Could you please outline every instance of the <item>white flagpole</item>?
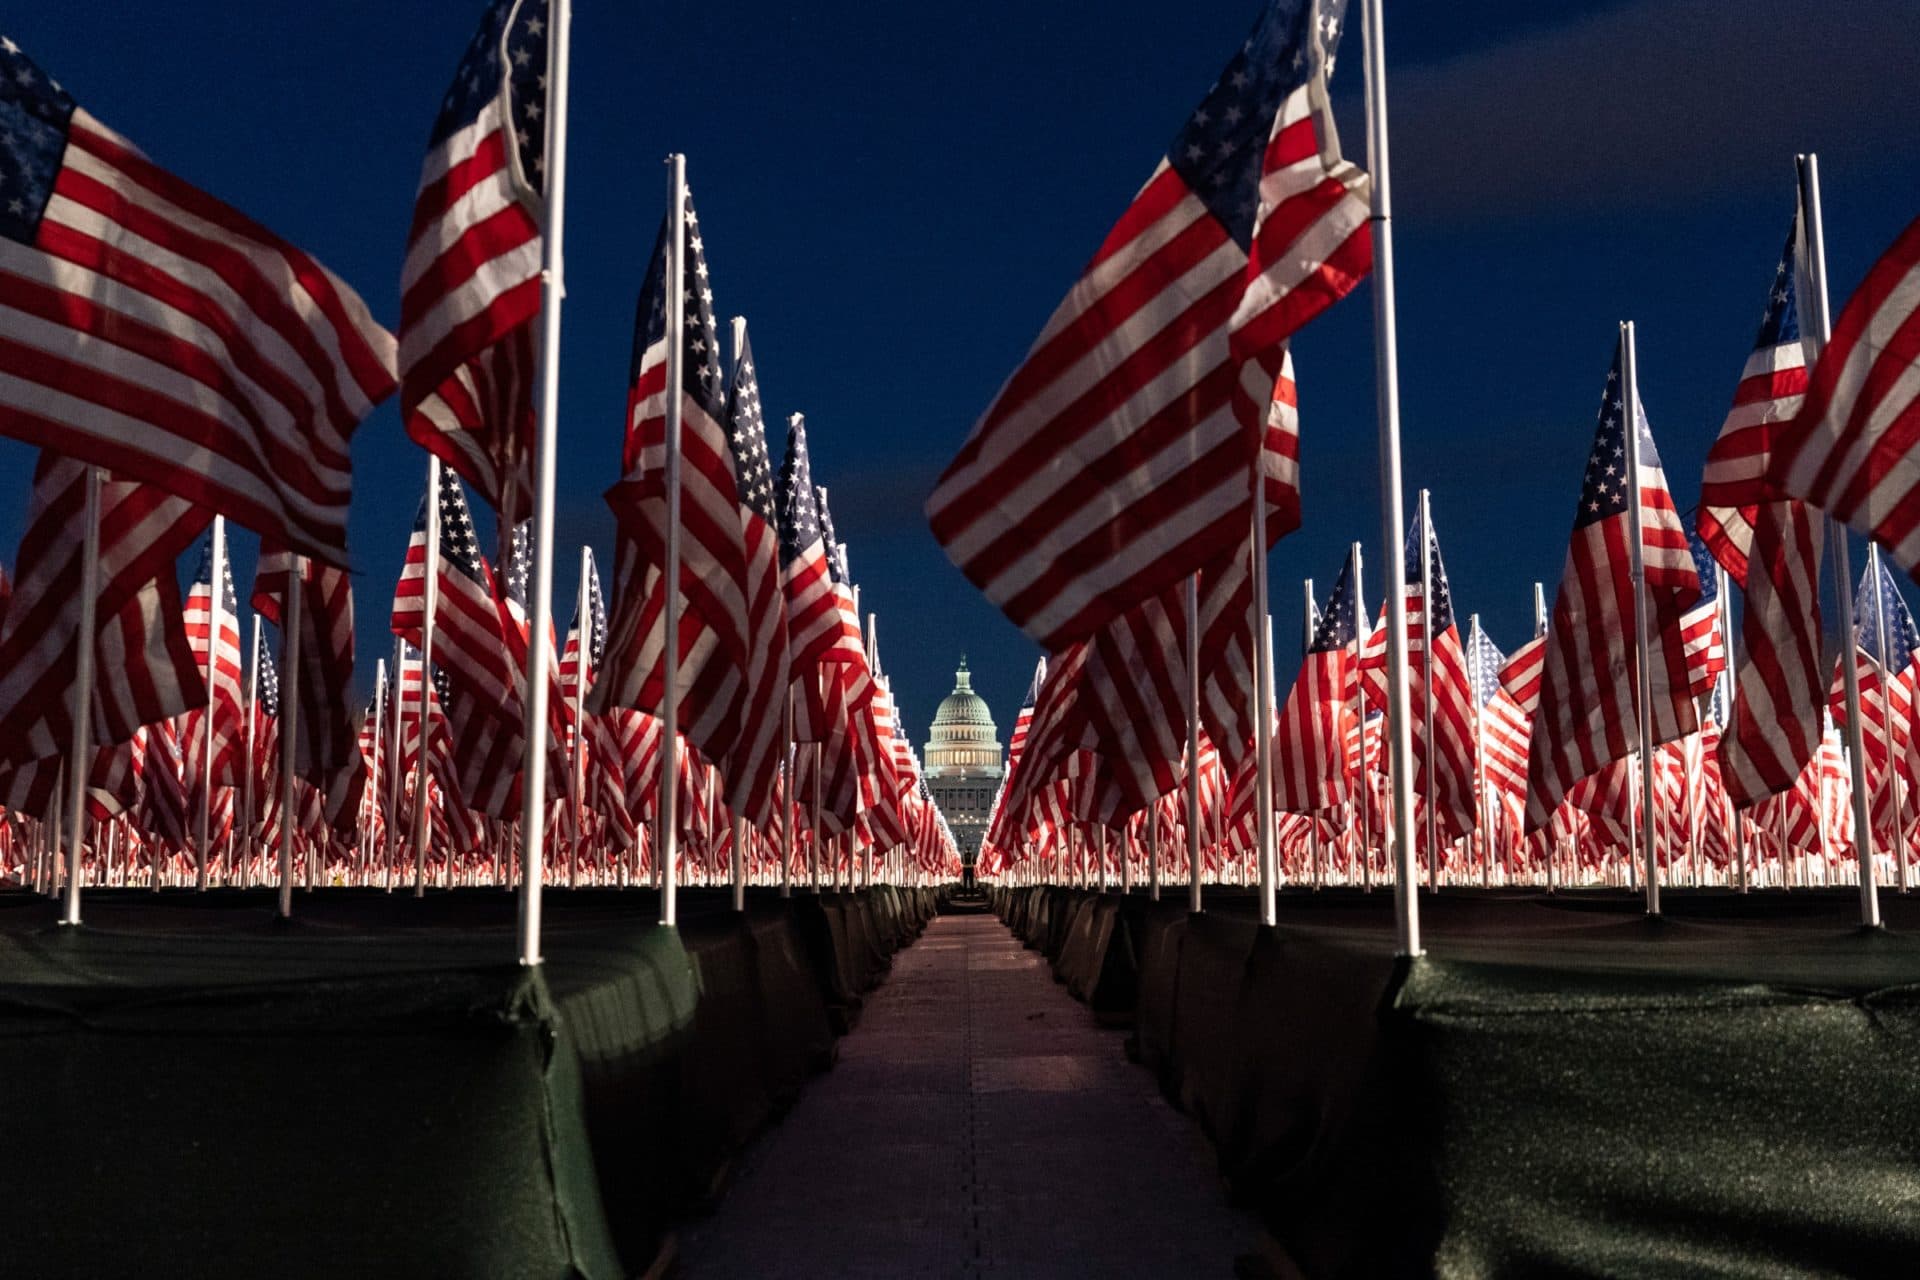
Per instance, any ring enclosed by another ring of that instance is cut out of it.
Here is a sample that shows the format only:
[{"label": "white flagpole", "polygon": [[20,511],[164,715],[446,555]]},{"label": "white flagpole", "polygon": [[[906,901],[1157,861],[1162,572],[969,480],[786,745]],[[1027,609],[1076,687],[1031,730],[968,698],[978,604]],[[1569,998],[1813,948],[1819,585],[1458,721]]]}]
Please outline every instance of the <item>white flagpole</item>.
[{"label": "white flagpole", "polygon": [[1879,682],[1882,725],[1887,747],[1886,785],[1890,788],[1895,812],[1894,854],[1897,891],[1904,894],[1908,891],[1908,871],[1906,863],[1905,803],[1897,770],[1892,759],[1893,743],[1893,725],[1889,683],[1901,674],[1892,670],[1885,662],[1888,652],[1882,569],[1878,543],[1869,541],[1869,554],[1874,586],[1874,601],[1877,647],[1882,659],[1882,671]]},{"label": "white flagpole", "polygon": [[[1545,867],[1545,885],[1548,893],[1554,893],[1556,886],[1555,864],[1559,849],[1559,841],[1553,837],[1550,825],[1543,843]],[[1546,634],[1548,617],[1544,594],[1543,584],[1537,580],[1533,585],[1534,637],[1539,638]]]},{"label": "white flagpole", "polygon": [[422,638],[419,695],[419,746],[416,760],[412,844],[414,859],[414,897],[424,897],[426,852],[429,841],[429,759],[434,701],[432,696],[431,679],[439,587],[441,463],[437,456],[429,456],[425,537]]},{"label": "white flagpole", "polygon": [[[1382,499],[1381,512],[1383,536],[1390,564],[1404,528],[1401,467],[1397,350],[1382,0],[1364,0],[1365,93],[1372,213],[1370,221],[1375,260],[1373,282],[1376,381]],[[1412,795],[1410,710],[1407,686],[1406,629],[1404,590],[1386,592],[1388,619],[1389,719],[1396,881],[1397,954],[1411,956],[1421,953],[1411,822]]]},{"label": "white flagpole", "polygon": [[575,615],[577,639],[574,668],[573,723],[573,739],[570,766],[568,805],[573,815],[572,836],[569,858],[569,888],[577,882],[580,847],[584,839],[585,825],[584,708],[584,665],[591,640],[591,621],[588,617],[588,582],[591,571],[591,553],[588,547],[582,546]]},{"label": "white flagpole", "polygon": [[[1857,639],[1847,531],[1829,520],[1829,530],[1833,553],[1840,618],[1846,717],[1845,739],[1850,759],[1858,861],[1861,925],[1875,929],[1882,926],[1872,854],[1873,843],[1867,791],[1856,660]],[[1812,368],[1829,340],[1831,326],[1824,251],[1824,234],[1817,157],[1810,153],[1796,157],[1803,246],[1807,265],[1799,304],[1806,321],[1802,326],[1808,369]]]},{"label": "white flagpole", "polygon": [[[1737,696],[1737,652],[1732,629],[1730,578],[1725,568],[1716,568],[1720,619],[1726,656],[1726,667],[1721,676],[1723,722],[1721,728],[1723,737],[1736,732]],[[1735,878],[1738,892],[1748,893],[1748,854],[1746,825],[1732,806],[1723,789],[1721,820],[1727,823],[1731,814],[1729,835],[1736,864]]]},{"label": "white flagpole", "polygon": [[[388,747],[388,801],[387,812],[391,821],[397,822],[401,792],[401,776],[404,748],[401,735],[405,677],[405,642],[396,636],[392,664],[394,687],[388,711],[389,728]],[[395,855],[399,841],[397,832],[390,826],[387,831],[383,856],[385,889],[391,893],[398,871]]]},{"label": "white flagpole", "polygon": [[786,747],[784,751],[784,773],[785,785],[782,789],[782,846],[780,892],[782,898],[791,898],[794,864],[798,831],[797,816],[798,799],[795,793],[797,781],[797,745],[794,740],[795,724],[793,688],[789,684],[786,699]]},{"label": "white flagpole", "polygon": [[1481,827],[1482,888],[1490,887],[1493,854],[1492,843],[1495,825],[1492,819],[1491,799],[1486,780],[1485,761],[1482,676],[1478,660],[1481,638],[1479,614],[1470,617],[1472,651],[1469,655],[1469,670],[1472,674],[1472,686],[1475,745],[1475,780],[1478,797],[1476,818]]},{"label": "white flagpole", "polygon": [[680,441],[684,384],[684,321],[685,157],[677,153],[668,156],[669,192],[665,327],[666,331],[665,478],[668,505],[664,575],[662,749],[656,864],[659,869],[661,924],[677,928],[678,671],[681,473]]},{"label": "white flagpole", "polygon": [[[551,639],[554,484],[557,445],[561,304],[565,294],[563,245],[570,55],[571,0],[552,0],[548,52],[548,112],[545,143],[546,215],[542,239],[542,295],[538,382],[539,406],[535,449],[533,559],[530,587],[525,756],[521,829],[522,867],[518,919],[519,961],[526,966],[541,964],[542,894],[544,883],[545,796]],[[668,402],[677,406],[677,385]]]},{"label": "white flagpole", "polygon": [[293,848],[296,829],[295,770],[299,726],[298,715],[299,666],[301,658],[302,607],[304,594],[305,556],[290,556],[287,582],[282,598],[283,646],[279,717],[281,793],[278,914],[282,918],[290,918],[293,883]]},{"label": "white flagpole", "polygon": [[211,794],[212,790],[214,698],[218,643],[224,599],[225,526],[223,516],[215,515],[212,525],[210,549],[210,580],[209,625],[205,674],[209,698],[207,707],[202,717],[201,752],[202,785],[197,824],[196,890],[204,892],[207,887],[211,821]]},{"label": "white flagpole", "polygon": [[103,473],[99,467],[86,467],[79,632],[75,657],[72,750],[67,767],[68,801],[66,886],[60,924],[73,927],[81,924],[82,847],[84,839],[85,800],[92,753],[91,735],[97,637],[97,601],[99,593],[100,531]]},{"label": "white flagpole", "polygon": [[1644,537],[1640,497],[1640,409],[1637,385],[1637,359],[1634,324],[1630,321],[1620,324],[1623,395],[1623,430],[1626,437],[1630,479],[1631,570],[1635,596],[1635,647],[1637,722],[1640,775],[1641,818],[1637,832],[1643,866],[1646,914],[1661,915],[1659,875],[1652,820],[1655,810],[1652,723],[1653,716],[1649,624],[1650,602],[1645,579]]},{"label": "white flagpole", "polygon": [[373,712],[373,761],[368,797],[369,811],[367,816],[365,838],[365,854],[363,858],[363,885],[371,883],[372,863],[376,846],[373,837],[372,807],[378,805],[382,782],[393,766],[390,752],[385,751],[384,723],[386,716],[387,669],[386,659],[377,659],[375,698]]},{"label": "white flagpole", "polygon": [[1148,868],[1150,901],[1160,901],[1160,805],[1158,799],[1149,809],[1148,824]]},{"label": "white flagpole", "polygon": [[[1371,841],[1370,816],[1371,780],[1365,728],[1366,718],[1364,681],[1356,677],[1355,686],[1355,711],[1359,742],[1360,768],[1356,794],[1361,831],[1360,855],[1363,891],[1371,892]],[[1362,545],[1356,541],[1351,546],[1355,616],[1354,661],[1357,674],[1360,663],[1363,633],[1368,626],[1368,614],[1364,607]]]},{"label": "white flagpole", "polygon": [[[1303,660],[1310,650],[1318,617],[1318,610],[1314,595],[1314,580],[1306,577],[1303,581],[1304,599],[1302,645]],[[1318,816],[1309,813],[1313,888],[1317,891],[1322,887],[1321,864],[1321,843]],[[1344,743],[1340,743],[1339,750],[1344,751]]]},{"label": "white flagpole", "polygon": [[1270,926],[1277,923],[1275,824],[1272,774],[1273,728],[1270,708],[1273,692],[1271,626],[1268,610],[1268,573],[1264,531],[1266,520],[1264,477],[1257,465],[1253,473],[1249,550],[1253,579],[1253,622],[1255,645],[1255,707],[1256,787],[1260,911],[1262,923]]},{"label": "white flagpole", "polygon": [[261,620],[257,613],[252,620],[248,691],[245,712],[245,750],[246,766],[243,776],[243,803],[245,826],[239,845],[241,852],[240,888],[252,888],[251,874],[255,844],[253,832],[256,815],[256,800],[254,784],[259,746],[256,730],[259,690],[259,674],[262,651]]},{"label": "white flagpole", "polygon": [[1430,523],[1430,492],[1424,488],[1419,491],[1417,508],[1420,531],[1420,580],[1422,591],[1422,681],[1423,697],[1421,716],[1424,753],[1422,769],[1425,799],[1425,842],[1428,864],[1428,890],[1437,893],[1439,883],[1436,788],[1434,784],[1435,750],[1433,727],[1432,655],[1434,647],[1431,567],[1433,541]]},{"label": "white flagpole", "polygon": [[1200,781],[1198,756],[1200,728],[1199,703],[1199,627],[1197,594],[1198,574],[1189,576],[1186,585],[1186,660],[1188,738],[1186,792],[1189,911],[1196,914],[1202,910],[1202,862],[1200,820]]}]

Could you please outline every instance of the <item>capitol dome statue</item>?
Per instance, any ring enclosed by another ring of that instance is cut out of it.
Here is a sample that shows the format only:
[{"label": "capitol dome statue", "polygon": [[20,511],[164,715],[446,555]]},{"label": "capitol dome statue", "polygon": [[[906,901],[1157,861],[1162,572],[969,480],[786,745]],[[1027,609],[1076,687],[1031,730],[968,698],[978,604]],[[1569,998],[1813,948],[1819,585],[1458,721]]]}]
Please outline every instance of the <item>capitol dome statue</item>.
[{"label": "capitol dome statue", "polygon": [[963,654],[956,675],[955,690],[940,703],[931,726],[924,756],[924,776],[930,791],[952,831],[964,863],[970,864],[977,855],[1003,774],[1003,751],[988,704],[972,689],[970,673]]}]

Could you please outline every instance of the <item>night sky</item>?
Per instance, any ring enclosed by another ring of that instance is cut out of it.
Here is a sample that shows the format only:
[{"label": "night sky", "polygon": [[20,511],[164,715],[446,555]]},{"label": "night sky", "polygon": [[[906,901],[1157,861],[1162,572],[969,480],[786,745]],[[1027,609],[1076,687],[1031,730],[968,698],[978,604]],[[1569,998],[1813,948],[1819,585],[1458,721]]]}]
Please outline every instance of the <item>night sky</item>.
[{"label": "night sky", "polygon": [[[910,734],[918,745],[962,648],[1005,733],[1037,651],[946,562],[920,512],[933,481],[1254,19],[1255,0],[976,0],[967,6],[576,0],[556,596],[562,626],[572,610],[575,548],[589,541],[609,564],[612,522],[600,495],[616,478],[634,300],[665,204],[665,154],[687,152],[720,314],[749,318],[770,422],[806,412],[816,480],[826,486]],[[1617,320],[1638,321],[1642,394],[1680,507],[1693,507],[1701,465],[1749,350],[1793,203],[1793,153],[1820,152],[1834,308],[1920,206],[1920,95],[1911,0],[1809,6],[1779,0],[1488,1],[1387,6],[1407,484],[1428,487],[1460,614],[1477,612],[1503,647],[1529,634],[1531,582],[1556,582]],[[92,112],[170,168],[273,227],[342,274],[391,328],[412,195],[433,113],[483,7],[479,0],[336,0],[299,6],[222,0],[125,3],[15,5],[3,29]],[[1305,527],[1275,549],[1272,588],[1282,688],[1294,669],[1303,575],[1330,584],[1349,540],[1367,543],[1367,611],[1381,587],[1369,292],[1364,287],[1298,338]],[[390,401],[359,430],[352,532],[363,686],[390,645],[385,617],[426,468]],[[1,442],[0,559],[12,564],[30,486],[28,451]],[[1357,7],[1333,86],[1347,152],[1364,162]],[[246,592],[255,539],[239,535],[235,577]]]}]

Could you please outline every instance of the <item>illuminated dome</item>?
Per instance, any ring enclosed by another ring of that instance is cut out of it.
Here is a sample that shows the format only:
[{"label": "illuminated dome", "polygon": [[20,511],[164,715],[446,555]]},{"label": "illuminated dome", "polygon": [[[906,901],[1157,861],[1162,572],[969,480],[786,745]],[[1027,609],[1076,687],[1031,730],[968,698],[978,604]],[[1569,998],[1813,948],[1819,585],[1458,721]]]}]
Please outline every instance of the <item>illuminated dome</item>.
[{"label": "illuminated dome", "polygon": [[941,703],[933,719],[925,755],[925,773],[930,778],[958,775],[998,777],[1001,771],[1002,754],[996,728],[986,701],[972,690],[967,662],[963,656],[956,674],[956,687]]}]

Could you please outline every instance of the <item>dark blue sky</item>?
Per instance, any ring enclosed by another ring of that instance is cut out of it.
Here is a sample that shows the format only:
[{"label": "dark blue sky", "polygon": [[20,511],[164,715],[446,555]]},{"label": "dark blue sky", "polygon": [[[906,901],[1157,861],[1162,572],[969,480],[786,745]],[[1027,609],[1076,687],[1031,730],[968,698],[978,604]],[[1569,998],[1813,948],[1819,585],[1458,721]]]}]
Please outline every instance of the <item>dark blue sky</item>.
[{"label": "dark blue sky", "polygon": [[[817,480],[826,484],[910,732],[918,743],[963,647],[1004,731],[1037,652],[949,566],[919,513],[933,480],[1253,20],[1257,0],[978,0],[967,6],[576,0],[556,607],[563,625],[572,605],[574,547],[609,548],[612,524],[599,494],[615,479],[633,303],[664,203],[664,154],[686,151],[721,314],[749,317],[769,414],[807,413]],[[1639,321],[1643,394],[1678,502],[1687,509],[1752,336],[1792,205],[1792,153],[1821,152],[1835,306],[1920,206],[1920,94],[1911,0],[1816,6],[1777,0],[1388,4],[1407,483],[1429,487],[1457,602],[1509,647],[1528,633],[1531,582],[1555,583],[1617,319]],[[391,327],[408,212],[431,117],[482,7],[479,0],[335,0],[307,6],[212,0],[66,3],[15,7],[5,31],[98,116],[163,163],[306,246],[354,285]],[[1273,553],[1280,680],[1291,679],[1302,575],[1330,583],[1349,540],[1366,541],[1369,609],[1380,587],[1369,299],[1364,288],[1299,338],[1305,526]],[[425,466],[388,404],[359,431],[352,522],[363,679],[370,675]],[[0,553],[10,559],[24,516],[30,457],[1,442]],[[1333,85],[1348,152],[1362,158],[1357,28]],[[249,580],[253,539],[243,534],[236,567]]]}]

